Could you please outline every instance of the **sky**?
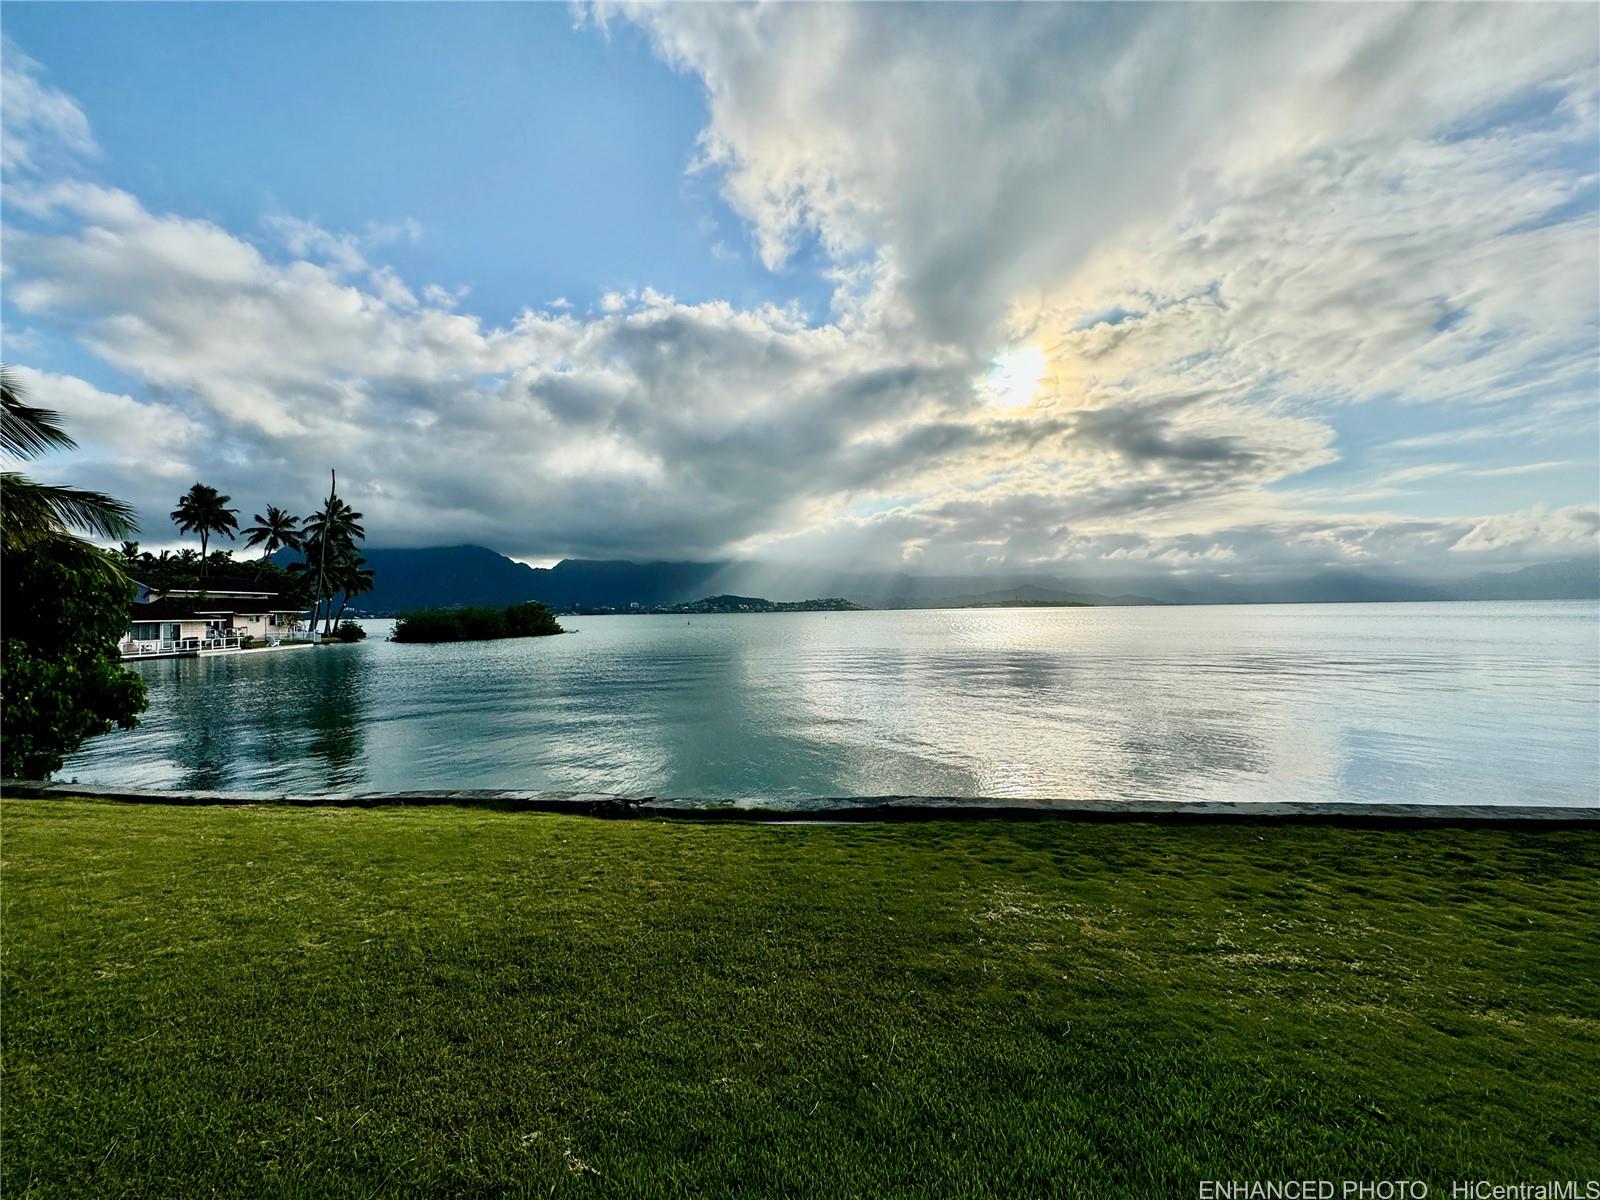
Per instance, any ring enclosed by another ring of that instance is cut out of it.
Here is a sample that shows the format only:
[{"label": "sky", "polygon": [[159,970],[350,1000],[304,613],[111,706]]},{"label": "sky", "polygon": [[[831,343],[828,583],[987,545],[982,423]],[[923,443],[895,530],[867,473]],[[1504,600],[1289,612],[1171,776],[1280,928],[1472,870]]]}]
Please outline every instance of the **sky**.
[{"label": "sky", "polygon": [[1600,527],[1600,8],[1593,5],[473,5],[4,4],[0,91],[0,350],[39,403],[61,411],[80,449],[29,465],[35,477],[104,489],[135,504],[147,548],[179,544],[167,512],[196,479],[228,492],[246,520],[272,503],[303,515],[317,506],[331,467],[380,547],[480,543],[523,560],[751,558],[862,569],[1269,578],[1343,568],[1432,580],[1597,553]]}]

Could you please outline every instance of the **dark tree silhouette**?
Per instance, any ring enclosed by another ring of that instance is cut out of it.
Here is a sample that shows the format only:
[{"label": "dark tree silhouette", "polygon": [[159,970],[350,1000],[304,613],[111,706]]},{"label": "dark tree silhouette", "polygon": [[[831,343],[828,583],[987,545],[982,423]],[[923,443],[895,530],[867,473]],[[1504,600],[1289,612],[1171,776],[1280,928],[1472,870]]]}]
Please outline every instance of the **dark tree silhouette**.
[{"label": "dark tree silhouette", "polygon": [[215,488],[196,482],[179,501],[178,506],[170,515],[180,532],[198,532],[201,542],[201,577],[205,574],[209,537],[214,533],[232,539],[238,529],[237,510],[226,507],[231,497],[219,493]]}]

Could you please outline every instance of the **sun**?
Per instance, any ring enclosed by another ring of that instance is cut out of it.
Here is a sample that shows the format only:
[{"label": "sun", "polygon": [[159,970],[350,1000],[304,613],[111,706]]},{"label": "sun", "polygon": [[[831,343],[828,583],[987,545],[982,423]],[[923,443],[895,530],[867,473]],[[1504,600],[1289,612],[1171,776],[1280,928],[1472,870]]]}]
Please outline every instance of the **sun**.
[{"label": "sun", "polygon": [[1009,347],[996,355],[986,381],[986,386],[991,403],[1002,408],[1020,408],[1031,401],[1048,368],[1048,360],[1043,350],[1029,343]]}]

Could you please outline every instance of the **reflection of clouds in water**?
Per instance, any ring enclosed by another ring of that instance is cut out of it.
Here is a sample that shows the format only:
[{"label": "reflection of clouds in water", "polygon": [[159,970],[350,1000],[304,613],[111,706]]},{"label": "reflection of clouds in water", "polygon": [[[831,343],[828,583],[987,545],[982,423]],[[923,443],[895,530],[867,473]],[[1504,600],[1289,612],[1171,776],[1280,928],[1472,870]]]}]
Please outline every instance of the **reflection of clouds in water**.
[{"label": "reflection of clouds in water", "polygon": [[703,618],[575,618],[580,636],[432,647],[370,641],[360,646],[139,665],[152,683],[152,706],[139,730],[109,735],[69,762],[62,777],[135,786],[394,790],[419,787],[557,788],[736,798],[903,794],[1218,800],[1467,800],[1591,803],[1600,765],[1600,656],[1596,606],[1487,604],[1009,611],[926,611]]},{"label": "reflection of clouds in water", "polygon": [[[1187,781],[1234,772],[1266,770],[1269,760],[1260,740],[1264,703],[1245,694],[1218,699],[1173,686],[1180,664],[1158,661],[1147,664],[1082,652],[1074,646],[990,652],[976,646],[962,651],[858,653],[841,655],[831,673],[806,673],[800,697],[821,723],[829,713],[857,713],[853,722],[823,726],[843,751],[859,750],[867,762],[884,746],[898,746],[901,754],[920,760],[918,774],[949,775],[952,759],[969,782],[963,792],[997,796],[1051,796],[1064,799],[1183,795]],[[865,794],[864,779],[845,777],[845,794]],[[885,697],[880,684],[885,676],[900,684]]]}]

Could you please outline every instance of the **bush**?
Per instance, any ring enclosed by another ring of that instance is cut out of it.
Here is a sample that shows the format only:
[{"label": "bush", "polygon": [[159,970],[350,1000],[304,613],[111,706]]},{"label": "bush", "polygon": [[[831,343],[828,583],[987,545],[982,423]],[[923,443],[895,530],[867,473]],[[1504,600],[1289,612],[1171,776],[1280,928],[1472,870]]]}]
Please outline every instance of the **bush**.
[{"label": "bush", "polygon": [[349,620],[344,620],[339,622],[328,639],[342,643],[354,643],[365,639],[367,634],[364,628],[356,622]]},{"label": "bush", "polygon": [[42,545],[34,550],[5,554],[0,566],[4,620],[0,644],[0,715],[5,727],[0,749],[0,772],[11,778],[46,778],[85,740],[119,727],[131,729],[148,703],[144,681],[120,663],[119,643],[129,630],[129,605],[135,593],[134,585],[105,555],[68,545]]},{"label": "bush", "polygon": [[506,609],[504,615],[507,636],[517,637],[540,636],[564,632],[554,616],[542,603],[531,602],[511,606]]},{"label": "bush", "polygon": [[445,610],[427,610],[406,614],[398,620],[392,638],[398,642],[430,643],[500,639],[510,637],[543,636],[565,632],[544,604],[532,602],[510,606],[503,610],[484,606]]}]

